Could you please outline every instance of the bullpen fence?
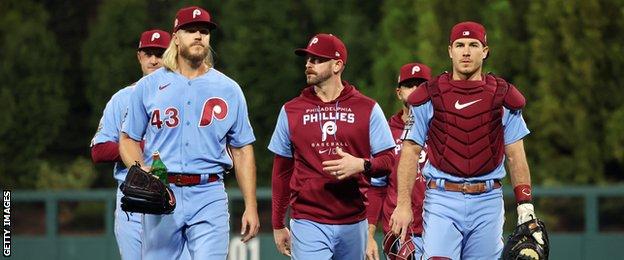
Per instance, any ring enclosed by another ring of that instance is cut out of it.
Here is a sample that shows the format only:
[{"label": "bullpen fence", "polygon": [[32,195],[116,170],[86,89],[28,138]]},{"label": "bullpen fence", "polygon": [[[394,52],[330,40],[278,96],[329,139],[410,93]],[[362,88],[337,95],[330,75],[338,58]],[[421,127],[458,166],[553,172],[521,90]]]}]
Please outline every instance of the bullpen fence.
[{"label": "bullpen fence", "polygon": [[[12,259],[61,259],[65,260],[80,259],[98,260],[103,259],[120,259],[113,231],[113,218],[115,207],[115,190],[63,191],[33,191],[21,190],[9,191],[3,190],[4,200],[3,207],[4,241],[3,254],[7,254],[7,244]],[[613,186],[609,187],[578,187],[534,188],[534,197],[538,216],[544,219],[549,229],[551,244],[551,259],[612,259],[620,257],[621,248],[624,244],[624,186]],[[264,188],[257,191],[261,227],[261,232],[258,237],[246,244],[240,243],[240,237],[236,235],[240,230],[240,216],[244,208],[240,192],[235,189],[229,189],[232,235],[230,242],[229,259],[236,260],[287,259],[277,252],[274,245],[270,222],[271,193],[270,189]],[[507,219],[504,232],[509,233],[513,228],[516,219],[513,198],[510,189],[505,189]],[[383,236],[378,232],[377,241]]]}]

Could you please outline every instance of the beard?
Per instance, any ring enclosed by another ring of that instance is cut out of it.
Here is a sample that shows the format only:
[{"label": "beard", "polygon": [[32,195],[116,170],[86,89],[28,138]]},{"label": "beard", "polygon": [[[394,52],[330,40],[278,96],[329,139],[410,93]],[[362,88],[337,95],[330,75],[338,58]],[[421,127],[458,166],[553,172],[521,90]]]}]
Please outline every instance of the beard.
[{"label": "beard", "polygon": [[192,54],[190,48],[194,46],[195,45],[187,46],[180,45],[180,56],[188,60],[191,64],[200,65],[206,58],[208,54],[209,48],[204,47],[202,52],[196,53],[198,52],[193,53]]},{"label": "beard", "polygon": [[332,72],[328,70],[324,72],[312,74],[307,74],[306,77],[307,84],[312,85],[317,85],[327,80],[332,76]]}]

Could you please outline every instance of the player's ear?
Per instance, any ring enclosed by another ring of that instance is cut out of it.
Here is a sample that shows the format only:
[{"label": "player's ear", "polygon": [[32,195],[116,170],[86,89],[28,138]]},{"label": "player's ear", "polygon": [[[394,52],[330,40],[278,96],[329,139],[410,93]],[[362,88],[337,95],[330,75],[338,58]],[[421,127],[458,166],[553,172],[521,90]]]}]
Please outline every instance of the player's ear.
[{"label": "player's ear", "polygon": [[179,45],[179,38],[177,37],[177,33],[173,33],[172,36],[172,40],[175,44],[176,46]]},{"label": "player's ear", "polygon": [[342,60],[336,60],[336,62],[334,64],[333,69],[333,73],[336,74],[342,71],[344,66],[344,64]]},{"label": "player's ear", "polygon": [[483,51],[483,57],[484,61],[488,56],[489,52],[489,46],[484,46]]},{"label": "player's ear", "polygon": [[396,95],[399,100],[401,100],[400,91],[400,86],[396,88]]},{"label": "player's ear", "polygon": [[452,46],[450,45],[448,46],[448,50],[449,58],[453,59],[452,58]]}]

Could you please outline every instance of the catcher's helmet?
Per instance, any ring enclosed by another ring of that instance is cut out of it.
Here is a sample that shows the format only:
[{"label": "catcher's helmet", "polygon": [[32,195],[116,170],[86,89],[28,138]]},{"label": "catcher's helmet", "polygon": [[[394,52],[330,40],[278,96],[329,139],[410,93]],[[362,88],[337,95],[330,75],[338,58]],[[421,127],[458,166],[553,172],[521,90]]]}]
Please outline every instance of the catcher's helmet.
[{"label": "catcher's helmet", "polygon": [[395,235],[391,232],[388,232],[384,237],[383,243],[382,245],[384,254],[385,254],[387,259],[392,260],[415,260],[414,253],[416,249],[414,244],[411,239],[407,239],[401,244],[399,237]]}]

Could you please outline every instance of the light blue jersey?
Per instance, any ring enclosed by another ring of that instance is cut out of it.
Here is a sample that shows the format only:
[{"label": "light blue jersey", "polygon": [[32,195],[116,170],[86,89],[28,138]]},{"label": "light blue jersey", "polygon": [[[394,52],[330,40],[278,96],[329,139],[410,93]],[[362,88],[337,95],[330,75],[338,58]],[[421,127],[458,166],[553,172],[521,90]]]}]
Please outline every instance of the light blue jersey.
[{"label": "light blue jersey", "polygon": [[[161,68],[138,81],[129,101],[128,111],[121,130],[137,141],[145,139],[144,155],[150,155],[157,150],[170,173],[199,174],[209,174],[220,173],[232,167],[232,160],[227,152],[227,145],[234,147],[242,147],[251,144],[255,139],[248,117],[246,102],[242,91],[237,83],[212,67],[202,75],[191,80],[176,72]],[[160,215],[144,214],[143,219],[143,238],[142,255],[143,259],[175,259],[184,252],[183,247],[187,247],[193,259],[226,259],[229,240],[229,218],[227,197],[221,174],[219,181],[187,186],[169,185],[176,196],[177,206],[172,215]],[[146,165],[151,164],[151,156],[146,156]]]},{"label": "light blue jersey", "polygon": [[[406,138],[415,142],[421,146],[424,146],[429,128],[429,125],[433,117],[433,104],[429,101],[419,106],[414,106],[410,109],[414,118],[414,123]],[[504,107],[502,122],[504,129],[504,145],[508,145],[520,140],[530,133],[519,109],[512,111]],[[454,182],[465,182],[463,181],[474,182],[498,179],[502,179],[506,174],[503,162],[495,169],[492,172],[478,176],[469,178],[464,178],[452,175],[437,169],[431,165],[430,161],[427,161],[423,169],[424,176],[428,179],[445,179]]]},{"label": "light blue jersey", "polygon": [[[144,138],[146,142],[143,154],[151,154],[157,150],[170,172],[189,173],[194,174],[219,173],[232,167],[232,161],[226,150],[226,143],[237,148],[253,143],[255,139],[248,117],[247,105],[242,90],[236,82],[215,69],[211,69],[204,74],[191,80],[178,73],[162,68],[138,81],[135,90],[131,96],[127,116],[123,124],[122,131],[128,134],[130,138],[138,141]],[[146,164],[151,164],[151,158],[146,158]]]},{"label": "light blue jersey", "polygon": [[[119,134],[121,130],[123,120],[131,94],[135,86],[129,86],[120,90],[114,94],[106,105],[96,133],[91,142],[91,146],[102,143],[111,142],[119,143]],[[116,162],[114,166],[113,175],[116,180],[120,181],[124,181],[126,175],[128,170],[122,162]]]}]

